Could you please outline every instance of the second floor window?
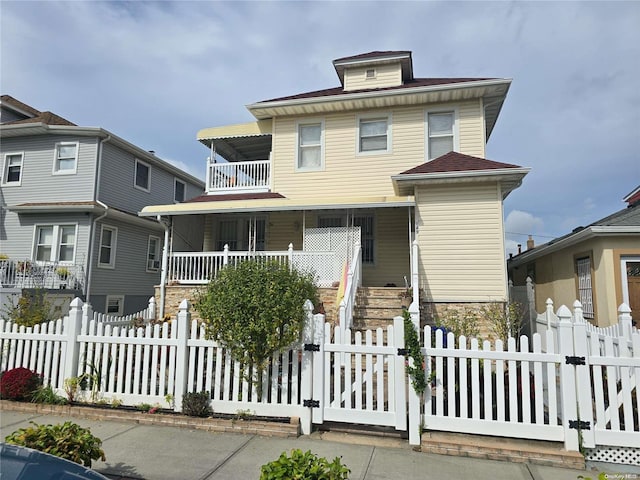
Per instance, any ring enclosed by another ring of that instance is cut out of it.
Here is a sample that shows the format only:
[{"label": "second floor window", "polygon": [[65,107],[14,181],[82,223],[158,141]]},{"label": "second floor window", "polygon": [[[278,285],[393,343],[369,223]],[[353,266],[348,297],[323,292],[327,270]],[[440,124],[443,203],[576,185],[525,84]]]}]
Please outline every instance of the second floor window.
[{"label": "second floor window", "polygon": [[72,143],[66,142],[56,144],[56,149],[53,172],[55,174],[72,174],[76,173],[77,164],[78,146],[77,142]]},{"label": "second floor window", "polygon": [[384,152],[389,150],[388,133],[388,125],[389,123],[387,118],[376,118],[374,119],[368,118],[359,120],[359,142],[358,151],[362,153],[367,152]]},{"label": "second floor window", "polygon": [[454,150],[454,112],[439,112],[437,113],[429,113],[427,117],[428,141],[428,160],[434,159]]},{"label": "second floor window", "polygon": [[147,164],[141,161],[136,159],[135,164],[135,171],[134,186],[145,191],[150,192],[150,187],[151,167]]},{"label": "second floor window", "polygon": [[183,182],[175,178],[174,183],[174,201],[177,203],[184,202],[185,198],[186,184]]},{"label": "second floor window", "polygon": [[98,266],[108,268],[115,268],[115,259],[117,235],[117,229],[114,227],[105,226],[103,225],[101,230],[99,254],[98,262]]},{"label": "second floor window", "polygon": [[75,257],[76,229],[76,225],[43,225],[36,228],[35,251],[34,256],[36,261],[51,262],[65,262],[72,263]]},{"label": "second floor window", "polygon": [[16,185],[20,185],[21,181],[21,177],[23,160],[23,153],[12,153],[5,155],[4,164],[2,183],[5,184]]},{"label": "second floor window", "polygon": [[297,167],[300,170],[320,170],[323,164],[322,157],[322,123],[312,123],[308,124],[300,124],[298,128],[298,144]]}]

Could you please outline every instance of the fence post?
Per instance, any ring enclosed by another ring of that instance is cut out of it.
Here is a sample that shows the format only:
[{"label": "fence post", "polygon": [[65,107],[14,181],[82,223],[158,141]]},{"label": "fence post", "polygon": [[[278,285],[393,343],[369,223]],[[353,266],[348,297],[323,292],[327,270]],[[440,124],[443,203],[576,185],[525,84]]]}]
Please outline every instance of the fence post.
[{"label": "fence post", "polygon": [[90,303],[86,302],[82,307],[82,321],[84,326],[88,326],[89,322],[94,319],[95,314]]},{"label": "fence post", "polygon": [[569,428],[569,421],[577,420],[576,378],[575,373],[574,366],[567,363],[567,357],[574,357],[574,349],[573,332],[574,326],[571,321],[571,312],[564,304],[557,310],[558,322],[557,328],[558,342],[558,352],[561,356],[560,373],[561,402],[562,408],[562,422],[564,433],[565,449],[569,451],[579,451],[579,447],[578,430]]},{"label": "fence post", "polygon": [[[396,421],[395,426],[396,430],[407,431],[407,408],[406,387],[407,377],[405,367],[405,356],[396,354],[394,357],[394,372],[389,372],[389,375],[394,375],[394,382],[395,390],[394,394],[395,400]],[[393,338],[394,342],[393,347],[398,350],[405,348],[404,317],[395,317],[393,327]],[[419,430],[419,419],[417,425],[410,422],[410,442],[411,440],[411,430]]]},{"label": "fence post", "polygon": [[547,298],[546,303],[546,309],[545,314],[547,322],[547,329],[551,329],[551,318],[552,320],[554,314],[553,311],[553,302],[551,298]]},{"label": "fence post", "polygon": [[589,364],[589,354],[587,334],[587,325],[582,316],[582,307],[579,301],[575,300],[574,307],[575,322],[573,326],[574,350],[574,356],[585,358],[585,365],[576,365],[575,369],[576,379],[577,411],[576,419],[590,423],[590,429],[580,430],[582,437],[582,446],[589,448],[595,448],[595,443],[593,417],[593,406],[590,377]]},{"label": "fence post", "polygon": [[[302,403],[313,400],[313,351],[306,349],[305,345],[313,343],[314,335],[313,306],[310,300],[306,300],[304,306],[305,316],[305,320],[302,338],[303,342],[301,373],[301,387],[300,391]],[[300,421],[302,434],[307,435],[311,434],[312,422],[312,406],[304,408]]]},{"label": "fence post", "polygon": [[631,341],[632,337],[632,324],[631,309],[626,303],[622,303],[618,308],[619,317],[618,315],[620,335],[628,341]]},{"label": "fence post", "polygon": [[324,420],[324,384],[325,374],[324,370],[325,338],[325,314],[315,314],[313,318],[314,327],[313,332],[314,344],[319,345],[319,350],[313,353],[313,395],[315,400],[319,401],[319,407],[312,410],[312,422],[316,424],[322,424]]},{"label": "fence post", "polygon": [[288,246],[288,255],[289,271],[291,272],[293,269],[293,245],[291,242]]},{"label": "fence post", "polygon": [[418,240],[413,240],[412,247],[411,263],[412,261],[411,270],[412,296],[412,303],[415,302],[419,304],[419,263]]},{"label": "fence post", "polygon": [[174,399],[174,411],[179,412],[182,410],[182,405],[183,397],[187,390],[188,372],[188,351],[187,344],[190,332],[191,316],[189,310],[190,304],[185,298],[180,304],[176,320],[177,325],[176,366],[176,371]]},{"label": "fence post", "polygon": [[81,331],[83,320],[83,303],[81,299],[77,297],[71,301],[69,315],[65,318],[67,322],[65,326],[66,346],[65,363],[63,373],[63,380],[72,377],[76,377],[78,373],[79,353],[79,345],[77,338]]},{"label": "fence post", "polygon": [[229,253],[229,248],[228,244],[225,244],[223,248],[223,266],[227,266],[228,265]]},{"label": "fence post", "polygon": [[149,298],[147,313],[145,320],[150,320],[155,319],[156,311],[156,306],[155,297],[153,296]]}]

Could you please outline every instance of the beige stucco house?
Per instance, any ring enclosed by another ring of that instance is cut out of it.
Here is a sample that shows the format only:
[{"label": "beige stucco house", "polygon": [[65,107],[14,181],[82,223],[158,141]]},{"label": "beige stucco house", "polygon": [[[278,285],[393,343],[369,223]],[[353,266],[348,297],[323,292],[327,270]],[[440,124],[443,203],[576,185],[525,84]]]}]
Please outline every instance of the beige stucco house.
[{"label": "beige stucco house", "polygon": [[632,317],[637,323],[640,318],[640,186],[624,198],[628,203],[627,207],[585,227],[578,227],[568,234],[514,256],[508,262],[509,277],[515,285],[524,285],[527,277],[531,278],[535,286],[535,302],[537,312],[543,312],[547,298],[552,299],[556,308],[563,304],[571,307],[576,299],[582,303],[585,318],[599,326],[609,326],[617,323],[618,308],[624,301],[632,310]]},{"label": "beige stucco house", "polygon": [[160,218],[167,226],[167,237],[176,241],[166,254],[165,271],[167,285],[205,283],[222,264],[250,255],[271,255],[314,270],[321,286],[332,287],[352,280],[355,286],[410,288],[414,298],[419,289],[422,304],[504,302],[508,297],[503,222],[503,199],[519,185],[529,169],[485,159],[485,147],[496,122],[512,80],[500,78],[415,78],[411,51],[378,51],[335,60],[333,64],[340,83],[337,87],[258,102],[246,106],[256,120],[246,124],[206,128],[197,133],[198,140],[209,148],[206,194],[183,203],[145,207],[140,215]]}]

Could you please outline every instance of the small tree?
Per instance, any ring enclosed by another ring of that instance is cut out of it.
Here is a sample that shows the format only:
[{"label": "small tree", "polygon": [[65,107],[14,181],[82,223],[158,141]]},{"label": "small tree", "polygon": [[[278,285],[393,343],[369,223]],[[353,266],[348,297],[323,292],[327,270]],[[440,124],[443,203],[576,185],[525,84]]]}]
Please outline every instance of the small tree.
[{"label": "small tree", "polygon": [[4,307],[3,318],[13,322],[20,326],[31,327],[50,320],[52,309],[51,303],[47,299],[45,289],[37,288],[30,292],[25,292],[15,304],[12,300],[8,300]]},{"label": "small tree", "polygon": [[257,377],[263,372],[272,356],[300,339],[305,320],[304,301],[309,299],[316,304],[317,290],[311,274],[302,272],[283,264],[273,261],[245,261],[234,267],[230,266],[222,270],[196,298],[195,307],[202,317],[206,326],[207,337],[217,340],[229,350],[232,358],[246,366],[252,366]]},{"label": "small tree", "polygon": [[506,344],[510,337],[515,338],[518,342],[524,326],[524,306],[516,302],[509,302],[507,303],[496,303],[482,307],[482,314],[487,319],[491,333],[494,337],[501,340]]}]

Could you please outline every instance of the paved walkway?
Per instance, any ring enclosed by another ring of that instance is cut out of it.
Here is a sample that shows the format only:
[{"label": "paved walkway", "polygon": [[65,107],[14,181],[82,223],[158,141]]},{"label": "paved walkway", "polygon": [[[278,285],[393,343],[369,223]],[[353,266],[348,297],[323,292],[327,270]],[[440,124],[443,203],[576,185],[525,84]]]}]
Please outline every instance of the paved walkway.
[{"label": "paved walkway", "polygon": [[[19,428],[26,427],[30,420],[40,424],[55,423],[70,420],[90,429],[93,434],[102,440],[107,462],[94,462],[93,469],[113,479],[184,480],[259,479],[261,465],[277,458],[282,452],[297,448],[332,459],[338,455],[351,470],[350,479],[383,480],[411,479],[544,480],[577,480],[580,476],[597,478],[598,471],[580,471],[534,465],[509,463],[469,458],[434,455],[413,451],[406,443],[383,438],[373,439],[369,445],[356,444],[354,438],[347,435],[315,434],[294,439],[286,439],[227,433],[214,433],[175,427],[142,425],[6,411],[0,412],[0,434],[2,438]],[[627,473],[626,478],[640,479],[640,470],[636,478]],[[607,470],[610,473],[617,473],[615,469]]]}]

